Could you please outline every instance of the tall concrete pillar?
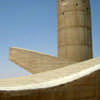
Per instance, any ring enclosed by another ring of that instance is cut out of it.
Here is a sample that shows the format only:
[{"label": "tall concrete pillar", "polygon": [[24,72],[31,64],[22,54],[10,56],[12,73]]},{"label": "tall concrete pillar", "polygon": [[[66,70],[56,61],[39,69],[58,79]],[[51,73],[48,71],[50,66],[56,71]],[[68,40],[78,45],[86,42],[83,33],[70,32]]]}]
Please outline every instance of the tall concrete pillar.
[{"label": "tall concrete pillar", "polygon": [[58,25],[58,56],[61,57],[67,58],[71,59],[75,61],[81,61],[86,60],[92,58],[92,40],[91,23],[91,16],[90,5],[90,1],[88,0],[57,0],[57,9]]}]

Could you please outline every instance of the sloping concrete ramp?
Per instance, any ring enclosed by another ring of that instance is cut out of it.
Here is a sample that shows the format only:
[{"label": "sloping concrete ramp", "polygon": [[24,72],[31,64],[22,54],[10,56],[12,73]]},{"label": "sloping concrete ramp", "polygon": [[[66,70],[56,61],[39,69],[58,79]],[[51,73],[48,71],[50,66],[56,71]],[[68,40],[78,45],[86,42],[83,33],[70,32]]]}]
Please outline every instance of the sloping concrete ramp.
[{"label": "sloping concrete ramp", "polygon": [[75,64],[74,64],[57,69],[39,73],[32,75],[24,77],[17,78],[7,79],[0,80],[0,100],[100,100],[100,58],[93,58],[95,59],[90,59],[90,60]]},{"label": "sloping concrete ramp", "polygon": [[10,60],[21,67],[30,72],[34,74],[35,73],[44,72],[46,71],[55,69],[63,67],[67,65],[69,65],[74,63],[76,62],[69,59],[66,59],[53,56],[37,52],[31,50],[27,50],[25,49],[12,47],[11,49],[10,47],[9,54],[9,60]]}]

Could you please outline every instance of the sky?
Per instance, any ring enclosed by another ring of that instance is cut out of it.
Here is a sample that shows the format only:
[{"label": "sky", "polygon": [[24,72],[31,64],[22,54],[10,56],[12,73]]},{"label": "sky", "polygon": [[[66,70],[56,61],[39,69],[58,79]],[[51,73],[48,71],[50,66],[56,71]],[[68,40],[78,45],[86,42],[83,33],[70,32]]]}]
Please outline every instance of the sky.
[{"label": "sky", "polygon": [[[57,9],[56,0],[0,0],[0,79],[7,78],[17,77],[22,76],[30,75],[32,73],[30,73],[18,66],[13,63],[8,59],[9,55],[9,48],[12,47],[18,47],[33,50],[56,56],[57,56]],[[92,25],[93,45],[93,51],[94,57],[99,57],[100,55],[100,13],[100,0],[91,0],[91,5],[92,21]]]}]

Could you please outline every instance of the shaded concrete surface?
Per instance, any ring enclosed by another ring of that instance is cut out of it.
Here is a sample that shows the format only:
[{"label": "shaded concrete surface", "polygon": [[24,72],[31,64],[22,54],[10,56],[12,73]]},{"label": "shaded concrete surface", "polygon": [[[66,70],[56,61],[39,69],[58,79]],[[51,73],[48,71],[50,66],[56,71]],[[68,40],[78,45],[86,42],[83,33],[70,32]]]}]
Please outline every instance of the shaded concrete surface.
[{"label": "shaded concrete surface", "polygon": [[86,60],[92,58],[93,54],[92,53],[92,41],[91,22],[91,18],[90,1],[88,0],[57,0],[57,12],[58,30],[58,56],[61,57],[68,59],[68,58],[76,61],[81,61]]}]

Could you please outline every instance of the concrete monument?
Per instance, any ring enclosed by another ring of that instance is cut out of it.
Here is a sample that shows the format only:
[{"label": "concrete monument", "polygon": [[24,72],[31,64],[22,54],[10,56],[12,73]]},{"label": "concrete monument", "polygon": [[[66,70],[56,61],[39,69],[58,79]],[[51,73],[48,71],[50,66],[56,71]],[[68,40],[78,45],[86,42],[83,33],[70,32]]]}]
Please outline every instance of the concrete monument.
[{"label": "concrete monument", "polygon": [[90,4],[89,0],[57,0],[57,6],[58,28],[58,57],[51,56],[46,54],[40,53],[33,51],[14,47],[10,48],[9,57],[10,60],[28,71],[32,73],[32,75],[17,78],[7,79],[0,80],[0,100],[100,100],[100,58],[93,58],[92,47],[92,42],[91,21],[91,17]]}]

